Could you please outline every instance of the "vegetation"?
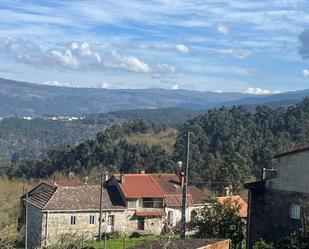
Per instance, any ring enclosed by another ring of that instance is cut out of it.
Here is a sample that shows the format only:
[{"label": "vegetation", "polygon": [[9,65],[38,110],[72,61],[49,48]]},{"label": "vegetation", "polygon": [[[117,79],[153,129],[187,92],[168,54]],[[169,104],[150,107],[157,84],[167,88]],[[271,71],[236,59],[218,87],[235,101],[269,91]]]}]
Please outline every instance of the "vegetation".
[{"label": "vegetation", "polygon": [[245,237],[244,230],[245,232],[245,224],[243,220],[239,215],[240,206],[233,207],[230,200],[226,200],[224,203],[214,202],[206,207],[198,214],[197,218],[192,221],[190,225],[194,230],[198,230],[196,236],[202,238],[226,238],[231,239],[233,248],[242,248],[242,244]]},{"label": "vegetation", "polygon": [[277,242],[274,244],[269,244],[262,240],[258,242],[254,245],[254,249],[305,249],[309,248],[309,238],[308,233],[306,233],[302,231],[297,231],[291,234],[291,235],[281,239]]},{"label": "vegetation", "polygon": [[[8,161],[31,160],[43,159],[49,150],[55,149],[60,145],[76,145],[89,139],[94,139],[96,134],[103,131],[110,126],[126,122],[130,122],[141,118],[145,119],[148,123],[155,125],[168,125],[174,127],[184,123],[189,119],[195,117],[203,111],[199,110],[190,110],[172,108],[168,109],[140,110],[119,111],[103,114],[97,114],[85,115],[82,119],[69,121],[67,120],[52,120],[47,117],[28,120],[21,118],[6,118],[0,121],[0,157]],[[169,149],[172,149],[173,145],[169,145]]]},{"label": "vegetation", "polygon": [[57,171],[69,170],[82,174],[89,174],[103,168],[112,172],[136,172],[142,169],[148,172],[172,172],[177,170],[175,166],[178,160],[185,160],[187,131],[191,131],[190,152],[190,180],[194,183],[210,187],[215,190],[222,189],[223,185],[231,184],[237,192],[243,182],[251,177],[259,177],[263,167],[273,167],[272,158],[274,154],[306,144],[309,133],[309,97],[300,103],[287,109],[274,109],[264,106],[258,106],[254,113],[241,106],[239,107],[214,109],[187,122],[177,130],[160,125],[152,125],[144,120],[137,120],[119,125],[115,125],[96,135],[95,139],[89,140],[76,146],[68,145],[49,151],[46,158],[42,160],[20,161],[13,162],[7,173],[10,177],[42,178],[51,175]]},{"label": "vegetation", "polygon": [[6,178],[0,176],[0,248],[5,249],[14,248],[14,244],[22,237],[17,231],[17,218],[19,215],[19,201],[24,189],[29,188],[27,189],[33,188],[34,182],[30,182],[23,180],[16,180],[10,181]]}]

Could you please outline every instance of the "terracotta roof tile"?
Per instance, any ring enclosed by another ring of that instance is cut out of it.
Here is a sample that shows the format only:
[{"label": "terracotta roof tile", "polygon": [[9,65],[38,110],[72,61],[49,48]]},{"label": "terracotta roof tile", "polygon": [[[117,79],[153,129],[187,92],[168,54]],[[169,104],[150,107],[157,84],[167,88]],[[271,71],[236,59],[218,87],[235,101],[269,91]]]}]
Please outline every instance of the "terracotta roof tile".
[{"label": "terracotta roof tile", "polygon": [[141,217],[151,217],[149,216],[156,217],[162,217],[166,215],[165,211],[161,210],[147,210],[143,211],[136,211],[135,214],[136,216]]},{"label": "terracotta roof tile", "polygon": [[[167,206],[174,207],[181,207],[182,205],[182,193],[183,189],[180,185],[179,175],[178,177],[176,174],[152,174],[153,177],[160,187],[165,194],[165,202]],[[195,205],[199,205],[204,204],[207,199],[209,199],[204,192],[195,186],[188,186],[188,189],[187,202],[189,206]]]},{"label": "terracotta roof tile", "polygon": [[87,184],[77,179],[64,179],[60,180],[55,180],[57,181],[47,180],[43,182],[47,184],[55,187],[60,186],[83,186],[87,185]]},{"label": "terracotta roof tile", "polygon": [[[182,194],[167,194],[165,198],[165,203],[167,207],[181,207],[182,205]],[[187,195],[187,206],[192,206],[193,204],[192,196],[191,195]]]},{"label": "terracotta roof tile", "polygon": [[247,212],[248,206],[246,202],[238,195],[234,195],[236,196],[228,196],[218,197],[217,199],[219,203],[222,203],[226,201],[226,200],[230,200],[233,207],[238,207],[236,206],[240,205],[240,208],[239,213],[240,217],[246,218],[247,216]]},{"label": "terracotta roof tile", "polygon": [[[33,192],[33,194],[30,193],[28,197],[28,202],[33,205],[43,210],[98,210],[100,205],[100,186],[96,185],[81,185],[74,181],[70,183],[66,181],[65,185],[59,186],[49,185],[52,186],[50,189],[40,192]],[[123,209],[125,208],[115,186],[109,186],[103,189],[103,209]],[[21,198],[25,201],[25,195]]]},{"label": "terracotta roof tile", "polygon": [[120,183],[120,174],[115,174],[114,177],[118,180],[119,184],[120,187],[126,198],[164,198],[164,194],[158,185],[154,180],[151,175],[152,174],[125,174],[124,177],[125,180],[124,183]]}]

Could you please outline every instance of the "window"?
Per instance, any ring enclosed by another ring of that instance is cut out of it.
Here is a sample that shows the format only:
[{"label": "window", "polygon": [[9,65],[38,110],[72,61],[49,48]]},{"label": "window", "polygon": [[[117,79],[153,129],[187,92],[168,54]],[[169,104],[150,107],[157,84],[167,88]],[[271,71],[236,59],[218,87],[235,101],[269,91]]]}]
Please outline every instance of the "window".
[{"label": "window", "polygon": [[89,224],[95,224],[95,216],[94,215],[90,215],[89,220]]},{"label": "window", "polygon": [[290,218],[295,219],[300,219],[300,206],[296,204],[291,204],[290,209]]},{"label": "window", "polygon": [[72,225],[76,225],[76,216],[71,216],[70,223]]},{"label": "window", "polygon": [[137,200],[128,200],[127,203],[128,208],[136,208],[137,206]]},{"label": "window", "polygon": [[142,203],[142,207],[145,208],[163,208],[163,199],[146,198],[143,198]]},{"label": "window", "polygon": [[173,226],[174,225],[173,218],[173,211],[168,211],[168,224],[169,226]]}]

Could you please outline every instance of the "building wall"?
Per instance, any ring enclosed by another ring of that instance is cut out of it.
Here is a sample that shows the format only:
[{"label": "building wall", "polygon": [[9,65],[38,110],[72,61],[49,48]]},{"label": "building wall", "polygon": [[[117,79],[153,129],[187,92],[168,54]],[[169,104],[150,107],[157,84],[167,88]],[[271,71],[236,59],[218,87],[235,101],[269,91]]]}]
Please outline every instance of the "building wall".
[{"label": "building wall", "polygon": [[30,204],[28,206],[28,230],[27,234],[28,240],[27,238],[28,244],[28,245],[30,248],[39,245],[41,245],[41,240],[42,240],[41,236],[42,226],[42,215],[41,210],[34,206]]},{"label": "building wall", "polygon": [[[61,242],[61,238],[83,238],[89,240],[93,240],[98,233],[99,219],[99,212],[45,212],[43,216],[42,223],[42,237],[44,242],[43,245],[48,245],[57,243]],[[126,228],[125,215],[124,211],[109,211],[103,212],[102,219],[103,217],[102,226],[102,233],[107,232],[107,221],[108,215],[114,215],[114,232],[125,232]],[[71,225],[70,223],[72,215],[76,217],[76,225]],[[95,215],[95,224],[90,224],[90,215]]]},{"label": "building wall", "polygon": [[280,190],[292,191],[305,193],[309,193],[308,183],[309,175],[309,151],[305,151],[296,153],[284,156],[278,159],[278,164],[276,168],[278,169],[278,177],[267,181],[267,185],[268,187]]},{"label": "building wall", "polygon": [[[144,228],[145,233],[160,235],[165,225],[165,217],[145,217],[145,223]],[[125,232],[126,234],[130,234],[138,230],[138,218],[135,214],[135,210],[131,209],[127,209],[126,212],[126,225]]]},{"label": "building wall", "polygon": [[[305,194],[296,192],[291,192],[266,188],[264,190],[254,191],[251,195],[250,223],[248,228],[249,232],[249,243],[248,247],[251,249],[256,241],[262,238],[269,242],[274,242],[281,238],[289,235],[296,230],[301,227],[304,220],[308,220],[307,216],[309,209],[308,202],[309,204],[309,194]],[[301,215],[300,219],[292,219],[290,216],[290,212],[291,204],[298,204],[301,208]]]}]

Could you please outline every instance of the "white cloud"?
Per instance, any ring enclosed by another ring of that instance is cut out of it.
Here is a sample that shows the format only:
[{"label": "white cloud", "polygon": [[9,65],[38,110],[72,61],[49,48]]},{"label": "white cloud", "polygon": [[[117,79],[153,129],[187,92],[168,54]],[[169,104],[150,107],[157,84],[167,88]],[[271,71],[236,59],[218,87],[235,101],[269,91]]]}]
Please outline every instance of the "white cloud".
[{"label": "white cloud", "polygon": [[106,89],[112,88],[111,87],[112,85],[110,83],[106,82],[103,82],[99,84],[99,88]]},{"label": "white cloud", "polygon": [[215,27],[217,32],[222,34],[227,35],[230,33],[230,29],[225,25],[221,23],[220,23],[215,26],[217,27]]},{"label": "white cloud", "polygon": [[265,94],[276,94],[281,92],[279,91],[274,91],[266,89],[259,88],[255,87],[248,87],[245,92],[245,93],[250,94],[254,94],[258,95]]},{"label": "white cloud", "polygon": [[171,88],[173,90],[178,90],[179,89],[179,85],[177,84],[173,84]]},{"label": "white cloud", "polygon": [[57,86],[67,87],[71,87],[73,86],[69,83],[65,82],[60,82],[56,80],[49,80],[42,83],[46,85]]},{"label": "white cloud", "polygon": [[157,44],[153,45],[141,45],[137,47],[140,49],[145,49],[155,51],[172,52],[188,53],[190,51],[188,47],[186,45],[182,44],[171,45],[167,44]]},{"label": "white cloud", "polygon": [[71,51],[72,50],[67,49],[64,53],[59,52],[61,51],[52,50],[51,53],[56,61],[60,63],[63,66],[67,68],[74,69],[78,69],[80,66],[80,64],[78,60],[73,55]]},{"label": "white cloud", "polygon": [[302,73],[304,77],[309,77],[309,70],[307,69],[303,69]]},{"label": "white cloud", "polygon": [[92,50],[87,42],[73,42],[68,45],[62,46],[58,46],[54,45],[54,48],[51,48],[45,45],[40,45],[33,42],[18,38],[8,37],[8,38],[0,40],[0,52],[11,57],[17,61],[21,63],[28,64],[41,67],[58,67],[75,70],[80,69],[88,68],[97,66],[101,61],[100,55]]},{"label": "white cloud", "polygon": [[186,46],[182,44],[177,44],[176,47],[177,50],[183,53],[188,53],[189,52],[189,48]]},{"label": "white cloud", "polygon": [[109,68],[127,69],[125,70],[141,73],[147,73],[151,72],[151,69],[148,64],[143,62],[136,57],[128,55],[121,55],[117,53],[114,51],[112,51],[111,56],[111,58],[105,62],[104,63],[105,66]]},{"label": "white cloud", "polygon": [[226,49],[217,49],[216,51],[219,53],[230,56],[240,59],[243,59],[251,55],[252,53],[253,52],[242,50]]},{"label": "white cloud", "polygon": [[91,58],[95,59],[96,62],[99,63],[101,62],[101,58],[99,54],[98,53],[93,51],[90,47],[90,45],[86,42],[80,43],[82,42],[76,41],[69,43],[69,49],[74,53],[78,54],[82,56]]},{"label": "white cloud", "polygon": [[175,74],[176,72],[176,68],[167,64],[158,64],[153,70],[156,74],[165,75]]}]

